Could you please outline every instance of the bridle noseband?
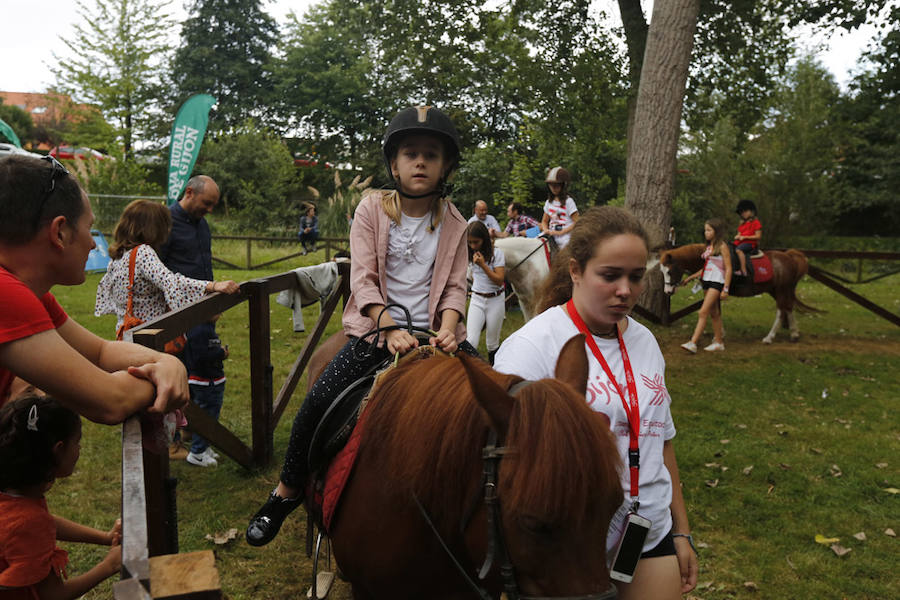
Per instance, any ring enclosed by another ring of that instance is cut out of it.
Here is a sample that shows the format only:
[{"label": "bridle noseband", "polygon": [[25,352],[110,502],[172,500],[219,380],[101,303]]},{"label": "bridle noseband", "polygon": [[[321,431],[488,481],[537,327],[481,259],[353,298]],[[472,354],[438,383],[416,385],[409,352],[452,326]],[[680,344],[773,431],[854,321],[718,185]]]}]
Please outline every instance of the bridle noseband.
[{"label": "bridle noseband", "polygon": [[[490,428],[487,441],[482,451],[482,458],[484,462],[483,485],[488,535],[486,555],[478,574],[479,581],[485,579],[493,566],[495,557],[499,556],[500,562],[499,568],[505,595],[508,600],[614,600],[617,596],[616,589],[611,582],[609,589],[600,594],[590,594],[574,596],[524,596],[519,593],[514,567],[510,559],[503,531],[498,489],[498,478],[500,461],[504,456],[514,453],[514,449],[504,446],[497,446],[498,434],[494,428]],[[464,578],[482,600],[491,600],[491,596],[484,589],[474,582],[443,540],[418,498],[413,493],[413,498],[420,511],[440,543]],[[507,393],[514,395],[532,382],[524,379],[510,387]]]}]

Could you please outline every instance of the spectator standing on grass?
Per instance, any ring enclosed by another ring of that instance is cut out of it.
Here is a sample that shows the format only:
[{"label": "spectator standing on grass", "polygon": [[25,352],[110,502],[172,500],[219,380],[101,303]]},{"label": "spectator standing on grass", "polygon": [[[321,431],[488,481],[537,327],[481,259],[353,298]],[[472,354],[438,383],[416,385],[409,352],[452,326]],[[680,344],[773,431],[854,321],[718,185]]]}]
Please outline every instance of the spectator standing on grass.
[{"label": "spectator standing on grass", "polygon": [[[187,336],[187,342],[184,353],[184,360],[189,366],[189,383],[191,400],[217,421],[223,404],[226,378],[222,362],[228,357],[228,346],[223,346],[214,326],[214,322],[210,321],[192,328]],[[190,451],[186,458],[187,462],[193,465],[203,467],[217,466],[218,455],[207,440],[195,432],[192,438]]]},{"label": "spectator standing on grass", "polygon": [[524,213],[524,208],[522,204],[518,202],[511,202],[507,208],[507,215],[509,219],[506,227],[503,232],[497,233],[495,237],[505,238],[507,237],[526,236],[529,229],[536,227],[541,227],[538,221]]},{"label": "spectator standing on grass", "polygon": [[468,223],[470,224],[477,221],[482,223],[488,229],[490,237],[493,238],[501,232],[499,223],[493,215],[488,214],[488,208],[487,203],[479,199],[475,204],[473,216],[469,218]]},{"label": "spectator standing on grass", "polygon": [[94,218],[88,198],[66,168],[51,157],[11,156],[0,160],[0,403],[4,400],[15,375],[52,395],[65,406],[96,422],[114,424],[143,408],[162,414],[182,407],[189,397],[185,368],[177,358],[132,343],[103,340],[69,318],[49,290],[55,285],[79,285],[85,281],[84,268],[89,252],[95,245],[91,230]]},{"label": "spectator standing on grass", "polygon": [[[219,200],[220,194],[219,188],[213,179],[203,174],[189,178],[182,199],[169,207],[172,218],[172,228],[168,240],[159,251],[160,258],[169,270],[195,279],[213,280],[211,245],[211,233],[205,217],[212,212]],[[188,452],[181,445],[179,440],[171,450],[170,457],[176,459],[187,458]],[[192,365],[186,363],[189,373],[192,369]],[[211,333],[215,333],[214,324]]]}]

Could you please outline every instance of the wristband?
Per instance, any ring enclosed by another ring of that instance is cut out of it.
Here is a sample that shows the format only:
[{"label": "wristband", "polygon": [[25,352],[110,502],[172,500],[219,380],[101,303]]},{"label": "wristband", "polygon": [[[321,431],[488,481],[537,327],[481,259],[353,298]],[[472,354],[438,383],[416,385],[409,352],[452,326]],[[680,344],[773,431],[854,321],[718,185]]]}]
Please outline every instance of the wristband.
[{"label": "wristband", "polygon": [[727,286],[723,286],[723,290],[722,291],[727,293],[728,291],[729,293],[729,287]]},{"label": "wristband", "polygon": [[687,539],[691,547],[695,554],[699,554],[696,548],[691,534],[677,533],[673,533],[672,536],[674,538],[679,537],[683,537]]}]

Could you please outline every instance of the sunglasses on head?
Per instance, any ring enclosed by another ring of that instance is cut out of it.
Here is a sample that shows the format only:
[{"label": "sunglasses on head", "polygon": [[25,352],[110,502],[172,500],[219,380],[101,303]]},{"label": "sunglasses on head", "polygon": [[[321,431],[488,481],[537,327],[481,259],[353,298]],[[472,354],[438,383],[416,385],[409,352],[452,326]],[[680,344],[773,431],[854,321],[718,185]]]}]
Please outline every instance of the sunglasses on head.
[{"label": "sunglasses on head", "polygon": [[38,207],[37,215],[36,219],[39,224],[40,218],[47,201],[55,189],[56,181],[70,174],[67,168],[63,165],[53,156],[47,155],[39,159],[46,162],[51,165],[49,184],[43,195]]}]

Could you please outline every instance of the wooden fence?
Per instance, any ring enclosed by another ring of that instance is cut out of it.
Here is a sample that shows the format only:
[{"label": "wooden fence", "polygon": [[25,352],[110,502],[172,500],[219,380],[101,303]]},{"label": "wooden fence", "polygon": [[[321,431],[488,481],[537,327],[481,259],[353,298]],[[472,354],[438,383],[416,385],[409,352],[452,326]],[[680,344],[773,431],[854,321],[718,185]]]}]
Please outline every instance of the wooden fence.
[{"label": "wooden fence", "polygon": [[[246,301],[249,307],[251,402],[251,441],[250,446],[191,402],[184,410],[192,428],[219,450],[246,468],[269,465],[273,458],[273,437],[274,431],[338,303],[349,297],[349,260],[338,263],[338,277],[333,291],[324,302],[319,319],[308,336],[291,370],[275,396],[273,388],[270,337],[270,295],[297,287],[297,278],[293,271],[243,282],[238,295],[213,294],[194,304],[151,321],[133,330],[134,342],[159,350],[170,340],[193,326]],[[157,597],[176,599],[220,599],[221,595],[212,553],[208,551],[178,555],[177,559],[169,558],[178,553],[178,537],[175,482],[169,475],[168,452],[156,453],[145,450],[139,417],[134,415],[124,423],[122,442],[122,509],[123,555],[122,580],[114,584],[114,599],[119,600],[142,600]]]}]

